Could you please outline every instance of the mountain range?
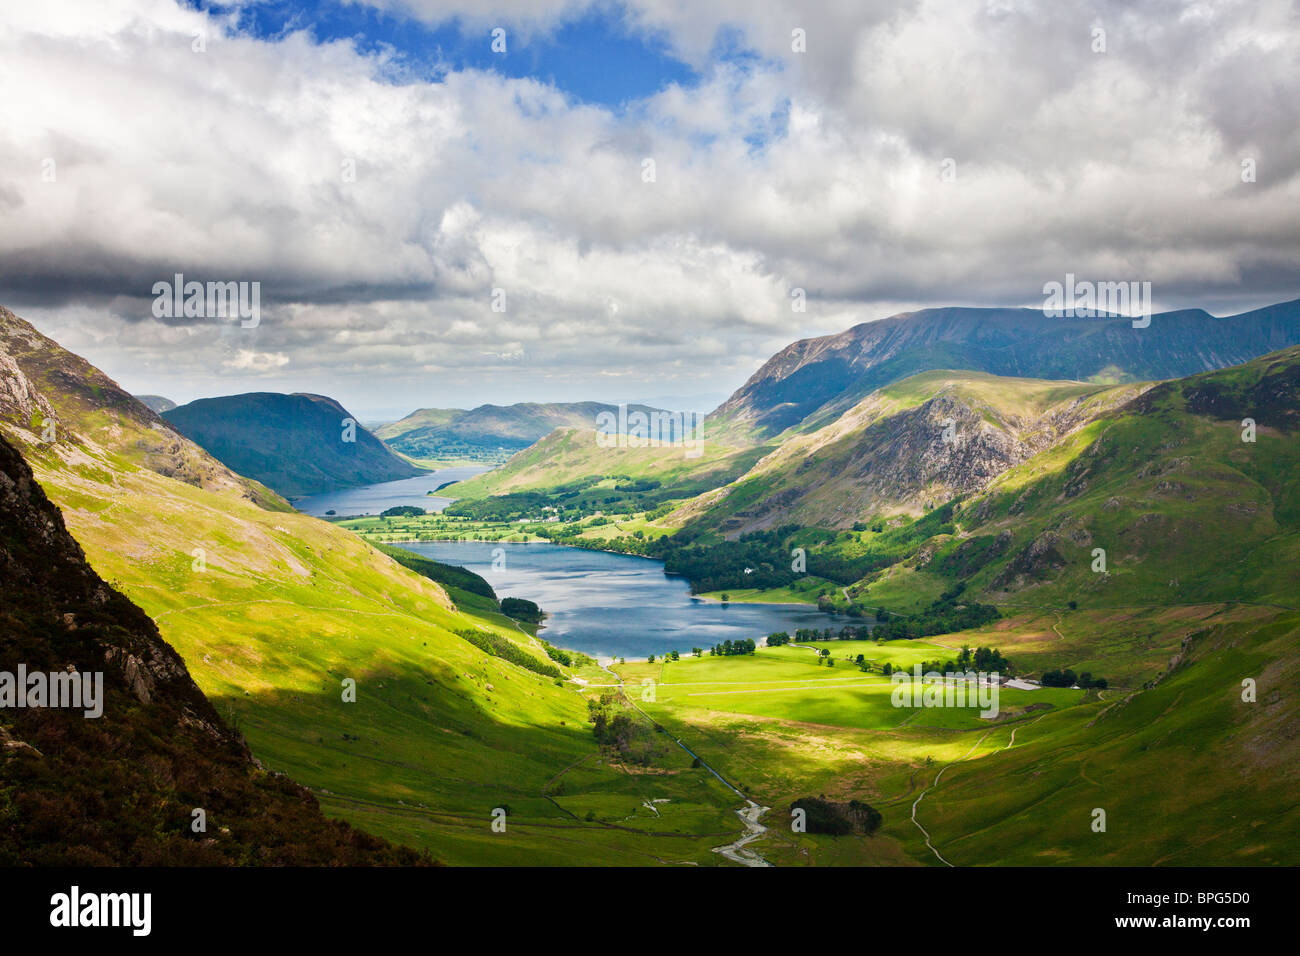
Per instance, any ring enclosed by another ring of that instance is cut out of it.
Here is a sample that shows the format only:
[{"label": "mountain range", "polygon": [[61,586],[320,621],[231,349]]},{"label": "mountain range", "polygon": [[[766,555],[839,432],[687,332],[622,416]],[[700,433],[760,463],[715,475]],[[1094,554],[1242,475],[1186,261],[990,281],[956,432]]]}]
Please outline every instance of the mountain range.
[{"label": "mountain range", "polygon": [[[618,406],[599,402],[519,403],[510,406],[482,405],[470,410],[425,408],[417,410],[399,421],[379,427],[374,434],[395,449],[413,458],[431,460],[463,460],[499,463],[560,427],[596,428],[598,416],[603,412],[618,413]],[[628,412],[641,411],[647,413],[658,410],[645,405],[628,405]]]},{"label": "mountain range", "polygon": [[1110,384],[1173,378],[1234,365],[1300,342],[1300,299],[1223,318],[1198,309],[1153,314],[1148,327],[1136,328],[1129,317],[1056,318],[1034,309],[932,308],[860,324],[841,333],[797,341],[775,354],[705,421],[712,439],[761,443],[789,429],[810,431],[828,424],[875,389],[914,374],[937,369],[960,369],[1007,376]]},{"label": "mountain range", "polygon": [[[883,388],[830,427],[792,438],[731,484],[688,500],[664,520],[695,537],[743,538],[745,534],[779,527],[829,529],[836,533],[810,550],[810,573],[820,566],[868,605],[874,591],[895,589],[891,576],[906,572],[918,593],[957,584],[992,601],[1111,603],[1159,599],[1175,603],[1244,600],[1290,605],[1292,570],[1300,559],[1300,346],[1222,370],[1150,385],[1092,386],[951,372],[924,373]],[[956,424],[946,441],[945,422]],[[1096,547],[1107,555],[1098,567]]]},{"label": "mountain range", "polygon": [[620,474],[664,483],[666,495],[713,481],[713,488],[681,498],[667,525],[738,536],[791,523],[841,529],[866,520],[918,515],[949,500],[981,492],[1003,473],[1130,402],[1159,381],[1234,366],[1300,342],[1300,299],[1221,319],[1194,309],[1156,314],[1148,327],[1136,328],[1131,318],[1055,319],[1029,309],[933,308],[860,325],[835,335],[795,342],[778,352],[705,421],[706,453],[692,461],[670,451],[600,447],[591,432],[564,426],[491,473],[451,487],[449,495],[476,498],[598,480]]}]

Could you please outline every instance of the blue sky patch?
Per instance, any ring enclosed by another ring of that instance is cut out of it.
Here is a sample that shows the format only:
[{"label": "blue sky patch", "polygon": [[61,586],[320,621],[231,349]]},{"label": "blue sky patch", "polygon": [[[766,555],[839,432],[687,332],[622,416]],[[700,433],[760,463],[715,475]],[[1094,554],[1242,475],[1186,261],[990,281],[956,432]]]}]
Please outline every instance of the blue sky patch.
[{"label": "blue sky patch", "polygon": [[[689,87],[700,82],[700,74],[675,57],[663,39],[632,32],[618,7],[604,5],[591,9],[548,34],[536,33],[530,38],[507,27],[506,54],[492,52],[490,27],[468,29],[457,19],[434,25],[365,5],[336,2],[305,3],[300,0],[273,0],[238,8],[240,33],[269,41],[306,28],[320,43],[351,39],[364,54],[390,48],[401,54],[401,69],[387,73],[395,81],[437,81],[449,70],[473,69],[490,70],[511,78],[530,78],[550,84],[577,101],[613,108],[651,95],[673,84]],[[206,0],[185,0],[191,8],[224,15],[236,9]]]}]

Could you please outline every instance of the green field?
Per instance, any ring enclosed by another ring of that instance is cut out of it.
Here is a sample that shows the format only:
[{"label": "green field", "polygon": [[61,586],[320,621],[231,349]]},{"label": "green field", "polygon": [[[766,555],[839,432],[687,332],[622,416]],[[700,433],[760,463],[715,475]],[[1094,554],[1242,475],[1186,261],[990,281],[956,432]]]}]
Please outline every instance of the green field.
[{"label": "green field", "polygon": [[820,592],[838,593],[838,589],[833,583],[814,576],[807,576],[798,580],[787,587],[763,589],[753,588],[741,588],[700,593],[698,597],[714,600],[726,600],[740,603],[817,604]]},{"label": "green field", "polygon": [[[670,707],[746,714],[831,727],[884,730],[905,726],[923,728],[974,729],[984,724],[975,709],[897,708],[890,700],[894,685],[889,678],[864,672],[842,661],[834,667],[816,665],[817,655],[803,648],[760,649],[751,659],[741,664],[724,657],[686,659],[665,665],[656,687],[656,703]],[[1084,696],[1082,691],[1047,689],[1036,691],[1004,690],[1001,694],[1002,712],[1007,715],[1022,713],[1028,705],[1048,703],[1057,709],[1076,703]],[[923,649],[901,648],[896,656],[900,663],[909,658],[918,663],[926,652],[933,658],[934,647]]]},{"label": "green field", "polygon": [[[772,832],[752,847],[777,864],[911,862],[943,866],[910,816],[913,804],[924,792],[916,817],[945,859],[956,865],[1287,863],[1296,858],[1300,813],[1291,798],[1296,782],[1294,739],[1279,735],[1295,695],[1297,617],[1206,607],[1191,612],[1131,611],[1122,626],[1141,629],[1152,646],[1145,668],[1126,670],[1132,646],[1121,637],[1093,647],[1053,633],[1049,648],[1033,616],[999,623],[999,641],[1030,661],[1067,660],[1085,646],[1104,669],[1128,674],[1131,680],[1102,692],[1070,690],[1002,691],[1000,719],[983,720],[967,711],[893,708],[886,679],[846,666],[826,669],[805,646],[761,649],[751,657],[706,657],[652,665],[630,664],[616,668],[641,699],[646,680],[655,681],[653,698],[639,705],[672,733],[691,740],[702,757],[770,809],[765,819]],[[885,815],[883,828],[869,839],[795,834],[787,826],[789,803],[802,796],[819,795],[868,801]],[[817,642],[839,656],[873,651],[904,665],[966,640],[966,634],[941,637],[943,645],[905,641],[878,649],[872,641]],[[1241,674],[1269,674],[1263,707],[1239,700]],[[1110,815],[1107,833],[1091,831],[1092,811],[1100,806]],[[1172,672],[1161,672],[1159,664],[1182,648],[1186,655]],[[1070,626],[1083,631],[1100,622],[1097,614]],[[938,787],[927,789],[948,763]]]}]

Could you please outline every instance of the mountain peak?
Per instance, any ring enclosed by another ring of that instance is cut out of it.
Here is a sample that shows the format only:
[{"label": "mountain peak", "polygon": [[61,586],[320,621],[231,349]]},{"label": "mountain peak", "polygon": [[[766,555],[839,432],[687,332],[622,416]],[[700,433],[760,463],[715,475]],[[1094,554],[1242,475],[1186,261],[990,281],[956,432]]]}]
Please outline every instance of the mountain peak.
[{"label": "mountain peak", "polygon": [[355,420],[343,405],[331,397],[309,393],[251,392],[228,396],[201,399],[165,412],[162,417],[233,470],[257,479],[284,495],[294,497],[415,476],[424,472],[400,458]]},{"label": "mountain peak", "polygon": [[1300,343],[1300,299],[1220,319],[1199,308],[1154,314],[1146,327],[1134,327],[1131,317],[1055,318],[1037,309],[940,307],[902,313],[877,321],[857,324],[843,332],[794,342],[776,354],[709,417],[713,438],[759,441],[789,429],[806,431],[823,426],[873,390],[913,374],[936,368],[971,369],[1003,376],[1112,383],[1174,378],[1242,363],[1263,354]]}]

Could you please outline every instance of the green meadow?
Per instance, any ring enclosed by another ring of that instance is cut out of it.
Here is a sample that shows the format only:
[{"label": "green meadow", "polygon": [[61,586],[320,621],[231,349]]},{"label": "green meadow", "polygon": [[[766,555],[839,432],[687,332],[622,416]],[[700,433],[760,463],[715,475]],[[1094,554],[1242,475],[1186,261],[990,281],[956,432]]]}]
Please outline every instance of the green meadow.
[{"label": "green meadow", "polygon": [[[758,650],[753,656],[696,658],[617,667],[646,712],[756,800],[771,808],[763,821],[771,831],[751,847],[781,865],[913,863],[945,865],[925,842],[922,825],[943,858],[954,865],[1121,863],[1134,865],[1273,864],[1294,860],[1300,814],[1294,803],[1296,743],[1284,726],[1295,699],[1297,615],[1210,605],[1184,609],[1145,609],[1076,615],[1054,630],[1040,612],[1000,621],[985,634],[1008,653],[1037,666],[1088,663],[1117,677],[1108,690],[1001,690],[999,718],[987,721],[965,710],[894,708],[887,679],[840,664],[827,669],[805,645]],[[790,802],[814,795],[867,801],[884,815],[884,825],[871,837],[831,837],[794,833],[789,826]],[[923,642],[817,641],[844,659],[862,653],[903,666],[977,640],[966,632]],[[1241,701],[1242,676],[1260,674],[1260,706]],[[1091,829],[1098,807],[1108,813],[1105,833]],[[1088,638],[1112,631],[1100,644]]]}]

